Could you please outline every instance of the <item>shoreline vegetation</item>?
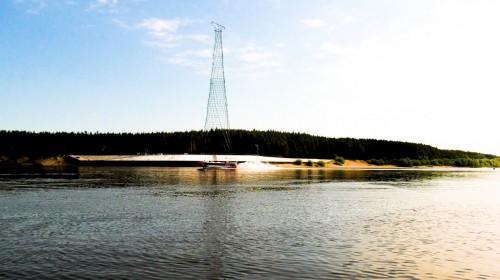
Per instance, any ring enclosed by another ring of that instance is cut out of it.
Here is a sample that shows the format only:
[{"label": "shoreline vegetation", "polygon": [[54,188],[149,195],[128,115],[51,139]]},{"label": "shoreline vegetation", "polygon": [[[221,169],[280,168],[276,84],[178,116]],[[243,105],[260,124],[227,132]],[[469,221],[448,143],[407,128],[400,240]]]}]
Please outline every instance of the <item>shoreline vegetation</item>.
[{"label": "shoreline vegetation", "polygon": [[[232,154],[261,155],[276,157],[297,158],[297,161],[291,164],[276,164],[281,167],[296,168],[387,168],[410,167],[486,167],[493,168],[500,167],[500,157],[495,155],[455,150],[445,150],[422,144],[374,139],[330,138],[299,133],[277,132],[279,131],[235,130],[223,131],[219,130],[203,131],[136,133],[87,133],[6,131],[0,129],[0,166],[24,166],[55,167],[76,165],[69,156],[76,154],[82,155],[113,156],[156,154]],[[227,132],[232,142],[232,151],[228,153],[223,144]],[[314,161],[300,161],[309,158],[318,159]]]},{"label": "shoreline vegetation", "polygon": [[[454,168],[458,166],[435,165],[417,166],[406,166],[406,167],[388,164],[384,165],[375,165],[363,160],[344,160],[344,164],[337,164],[334,160],[326,161],[319,160],[319,161],[310,162],[278,163],[270,164],[278,167],[291,169],[298,168],[314,168],[337,169],[388,169],[411,168]],[[5,157],[0,157],[0,167],[7,167],[51,168],[56,168],[69,167],[77,165],[73,160],[68,160],[69,156],[53,156],[55,157],[35,158],[23,157],[15,159],[9,159]],[[500,166],[488,166],[491,168],[495,168]]]}]

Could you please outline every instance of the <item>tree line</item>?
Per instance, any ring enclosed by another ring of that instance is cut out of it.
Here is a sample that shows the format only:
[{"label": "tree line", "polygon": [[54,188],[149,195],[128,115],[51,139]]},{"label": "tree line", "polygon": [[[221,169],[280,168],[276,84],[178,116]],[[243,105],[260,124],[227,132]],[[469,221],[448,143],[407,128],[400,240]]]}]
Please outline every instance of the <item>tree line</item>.
[{"label": "tree line", "polygon": [[486,166],[493,167],[500,166],[500,159],[495,155],[464,151],[439,149],[428,145],[415,143],[372,139],[334,138],[310,135],[303,133],[233,129],[228,131],[217,130],[203,131],[132,133],[60,132],[0,131],[0,155],[11,158],[23,156],[34,157],[44,157],[75,154],[103,155],[150,154],[181,154],[185,153],[198,154],[223,154],[228,152],[224,144],[227,135],[231,141],[231,154],[250,154],[296,158],[306,158],[333,159],[339,157],[356,160],[365,160],[373,164],[392,164],[400,166],[440,165],[478,167]]}]

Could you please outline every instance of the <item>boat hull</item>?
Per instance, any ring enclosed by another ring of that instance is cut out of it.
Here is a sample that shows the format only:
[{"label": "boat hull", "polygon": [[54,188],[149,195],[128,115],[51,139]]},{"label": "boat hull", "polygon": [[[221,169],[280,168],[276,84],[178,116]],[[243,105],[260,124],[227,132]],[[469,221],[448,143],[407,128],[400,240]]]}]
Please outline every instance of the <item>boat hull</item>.
[{"label": "boat hull", "polygon": [[209,161],[202,161],[198,164],[204,169],[236,169],[237,167],[237,163],[235,162],[231,162]]}]

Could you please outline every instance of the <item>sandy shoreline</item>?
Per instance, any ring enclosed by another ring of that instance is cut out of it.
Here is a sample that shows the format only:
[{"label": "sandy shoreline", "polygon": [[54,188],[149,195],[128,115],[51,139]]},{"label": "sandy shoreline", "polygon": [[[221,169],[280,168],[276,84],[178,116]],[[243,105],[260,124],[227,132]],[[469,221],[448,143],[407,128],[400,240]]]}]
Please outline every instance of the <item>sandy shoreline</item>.
[{"label": "sandy shoreline", "polygon": [[[111,167],[115,163],[120,167],[120,162],[125,161],[136,156],[124,155],[118,156],[114,155],[106,156],[82,155],[69,157],[63,156],[40,158],[31,160],[27,157],[19,158],[14,165],[19,166],[61,167],[68,166],[80,165],[78,161],[76,162],[73,160],[77,159],[83,163],[97,161],[107,161]],[[280,167],[278,168],[301,169],[381,169],[402,169],[403,167],[392,165],[376,165],[370,164],[363,160],[345,160],[344,165],[336,165],[330,160],[315,159],[313,162],[314,166],[308,166],[304,160],[300,166],[292,162],[275,162],[267,163],[263,161],[260,162]],[[419,166],[418,168],[451,168],[451,166]],[[323,166],[317,166],[317,161],[322,161],[326,164]],[[140,166],[148,166],[146,164]],[[145,161],[139,161],[143,163]]]},{"label": "sandy shoreline", "polygon": [[394,165],[375,165],[369,164],[365,161],[361,160],[345,160],[345,163],[342,165],[338,165],[331,163],[325,162],[325,167],[312,166],[308,166],[303,163],[302,165],[297,165],[292,163],[274,164],[277,166],[283,168],[314,168],[337,169],[366,169],[370,168],[377,169],[385,169],[402,168]]},{"label": "sandy shoreline", "polygon": [[[345,160],[343,165],[336,165],[333,160],[323,159],[300,159],[302,162],[301,166],[294,163],[298,159],[274,157],[247,155],[217,155],[217,160],[229,161],[265,163],[283,168],[322,168],[329,169],[333,168],[338,169],[360,169],[375,168],[379,169],[384,168],[388,169],[393,168],[401,168],[394,165],[376,165],[370,164],[363,160]],[[162,161],[168,162],[171,161],[179,161],[177,162],[189,161],[194,162],[206,160],[212,160],[212,155],[191,155],[186,154],[182,155],[126,155],[118,156],[76,155],[70,156],[73,158],[83,162],[102,161],[115,162],[128,161],[133,162]],[[320,161],[324,162],[324,166],[319,166],[316,164]],[[313,162],[313,166],[306,165],[308,161]]]}]

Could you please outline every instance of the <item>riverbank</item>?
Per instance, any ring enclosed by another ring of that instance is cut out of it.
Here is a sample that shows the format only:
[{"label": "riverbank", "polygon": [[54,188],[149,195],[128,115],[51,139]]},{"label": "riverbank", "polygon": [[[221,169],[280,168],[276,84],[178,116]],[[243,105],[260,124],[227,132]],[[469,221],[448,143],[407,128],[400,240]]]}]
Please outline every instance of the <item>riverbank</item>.
[{"label": "riverbank", "polygon": [[[259,162],[273,165],[282,168],[313,168],[336,169],[385,169],[404,168],[396,165],[375,165],[363,160],[344,160],[343,165],[336,164],[335,161],[326,159],[299,159],[245,155],[204,155],[184,154],[182,155],[79,155],[44,157],[36,157],[38,158],[26,157],[11,158],[4,156],[0,156],[0,167],[45,167],[52,168],[78,166],[154,166],[177,167],[195,167],[199,161],[208,161],[212,160],[246,162]],[[455,166],[441,165],[427,165],[423,166],[417,166],[414,168],[451,168]],[[297,160],[301,160],[302,164],[297,164]]]},{"label": "riverbank", "polygon": [[[283,168],[309,168],[313,167],[324,168],[398,168],[394,165],[385,165],[379,166],[368,163],[362,160],[345,160],[344,165],[338,165],[331,161],[323,159],[301,159],[302,164],[298,165],[294,162],[298,159],[286,158],[245,155],[218,155],[214,157],[213,155],[140,155],[136,156],[128,155],[71,155],[67,156],[41,157],[39,158],[26,157],[10,158],[4,156],[0,158],[0,165],[5,166],[32,167],[59,167],[79,165],[107,165],[112,166],[131,165],[146,166],[150,165],[155,166],[195,166],[198,161],[222,160],[242,162],[262,162],[274,165]],[[313,162],[313,166],[309,166],[305,163],[309,161]],[[324,166],[317,166],[320,161],[324,162]]]},{"label": "riverbank", "polygon": [[68,161],[66,156],[42,157],[31,157],[23,156],[14,158],[10,157],[2,156],[0,158],[0,166],[9,167],[38,167],[36,166],[45,167],[62,167],[66,166],[71,165]]},{"label": "riverbank", "polygon": [[74,161],[79,165],[98,165],[121,166],[163,166],[182,167],[197,166],[199,161],[228,161],[242,163],[246,162],[255,163],[263,163],[273,165],[282,168],[347,168],[351,169],[362,168],[399,168],[394,165],[377,165],[371,164],[363,160],[346,160],[342,159],[343,163],[341,164],[337,161],[325,159],[302,158],[298,159],[294,158],[272,157],[253,155],[215,155],[193,154],[169,155],[158,154],[160,155],[145,155],[113,156],[87,155],[73,155],[68,158],[72,161]]},{"label": "riverbank", "polygon": [[309,166],[303,163],[300,165],[292,163],[276,164],[275,165],[282,168],[311,168],[344,169],[385,169],[402,168],[394,165],[376,165],[370,164],[363,160],[345,160],[343,165],[338,165],[332,162],[328,162],[324,161],[326,165],[322,166]]}]

